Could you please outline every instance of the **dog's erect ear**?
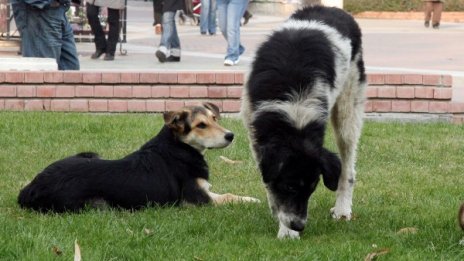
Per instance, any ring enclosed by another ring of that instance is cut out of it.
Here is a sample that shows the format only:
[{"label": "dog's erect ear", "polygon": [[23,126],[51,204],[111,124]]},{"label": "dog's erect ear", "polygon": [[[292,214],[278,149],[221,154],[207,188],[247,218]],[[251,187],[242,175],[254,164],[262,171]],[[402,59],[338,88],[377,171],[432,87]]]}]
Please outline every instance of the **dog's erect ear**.
[{"label": "dog's erect ear", "polygon": [[341,173],[341,162],[339,158],[336,154],[331,152],[324,148],[322,148],[320,158],[320,162],[324,185],[329,189],[333,191],[337,189],[339,180]]},{"label": "dog's erect ear", "polygon": [[203,106],[208,109],[214,113],[217,119],[221,118],[220,117],[219,107],[214,104],[209,102],[205,102],[204,104],[203,102]]},{"label": "dog's erect ear", "polygon": [[186,122],[188,116],[188,112],[184,111],[168,111],[163,114],[164,121],[166,126],[171,129],[178,132],[183,132]]}]

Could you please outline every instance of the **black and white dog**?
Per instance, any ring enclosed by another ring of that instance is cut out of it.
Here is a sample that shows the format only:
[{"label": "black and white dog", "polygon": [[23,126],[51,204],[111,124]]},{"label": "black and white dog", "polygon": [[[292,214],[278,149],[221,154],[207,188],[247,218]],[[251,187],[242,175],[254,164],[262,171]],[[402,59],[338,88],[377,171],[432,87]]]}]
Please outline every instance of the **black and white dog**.
[{"label": "black and white dog", "polygon": [[210,191],[208,166],[202,154],[207,149],[228,147],[235,135],[218,124],[219,110],[217,106],[211,103],[205,103],[201,106],[185,107],[177,111],[171,111],[164,114],[165,125],[157,135],[138,150],[121,159],[115,160],[108,160],[100,159],[96,153],[82,153],[54,162],[37,175],[19,194],[18,201],[21,207],[46,212],[80,211],[87,205],[98,206],[102,204],[129,209],[136,209],[150,205],[158,205],[188,203],[197,205],[209,203],[220,204],[231,202],[259,202],[259,200],[249,197],[243,197],[230,194],[217,194]]},{"label": "black and white dog", "polygon": [[[330,189],[337,192],[335,206],[331,209],[332,217],[351,219],[352,196],[355,179],[355,164],[357,143],[361,132],[364,107],[365,76],[362,52],[360,28],[351,16],[340,9],[318,6],[304,8],[296,12],[259,47],[243,93],[242,113],[245,125],[249,130],[251,146],[260,169],[265,186],[271,211],[279,220],[279,227],[278,237],[299,238],[299,232],[304,229],[307,219],[307,207],[309,198],[315,190],[321,174],[325,185]],[[332,122],[341,158],[323,147],[325,131],[329,116]]]}]

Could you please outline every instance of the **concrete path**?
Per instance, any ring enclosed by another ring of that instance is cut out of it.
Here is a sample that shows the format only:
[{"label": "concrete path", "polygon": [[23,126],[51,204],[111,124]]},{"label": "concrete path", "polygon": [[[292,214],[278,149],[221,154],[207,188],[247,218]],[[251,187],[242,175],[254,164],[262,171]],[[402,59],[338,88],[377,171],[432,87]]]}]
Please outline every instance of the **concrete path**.
[{"label": "concrete path", "polygon": [[[226,42],[220,34],[213,36],[200,36],[199,27],[189,24],[178,26],[182,49],[182,61],[178,63],[170,63],[160,64],[155,57],[154,53],[159,42],[160,36],[154,34],[153,25],[152,2],[129,0],[128,8],[127,37],[127,43],[123,44],[123,49],[127,50],[127,55],[123,56],[117,53],[115,61],[91,60],[90,56],[94,49],[93,43],[78,43],[77,47],[80,55],[81,69],[87,71],[105,71],[118,70],[140,71],[163,70],[227,71],[247,71],[256,50],[269,34],[284,21],[287,17],[274,17],[255,14],[247,26],[242,27],[241,38],[246,50],[239,65],[232,67],[224,67],[223,62],[226,46]],[[363,31],[364,51],[366,65],[369,72],[430,73],[449,74],[464,78],[464,23],[443,22],[440,29],[436,30],[424,28],[422,20],[387,20],[357,19]],[[0,49],[0,57],[15,56],[16,48],[4,48]]]}]

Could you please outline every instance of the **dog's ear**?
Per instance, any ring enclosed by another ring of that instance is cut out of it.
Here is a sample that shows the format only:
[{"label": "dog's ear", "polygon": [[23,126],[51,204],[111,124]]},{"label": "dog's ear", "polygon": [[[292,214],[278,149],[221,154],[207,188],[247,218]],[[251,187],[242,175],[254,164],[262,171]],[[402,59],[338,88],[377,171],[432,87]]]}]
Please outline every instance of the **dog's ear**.
[{"label": "dog's ear", "polygon": [[179,133],[183,133],[186,126],[186,121],[189,115],[187,111],[168,111],[163,114],[164,121],[166,126],[171,129]]},{"label": "dog's ear", "polygon": [[320,162],[321,170],[323,178],[324,185],[329,189],[333,191],[337,189],[339,180],[341,173],[341,162],[339,158],[336,154],[331,152],[324,148],[322,148],[320,155]]},{"label": "dog's ear", "polygon": [[217,119],[221,118],[220,117],[220,114],[218,106],[214,104],[209,102],[205,102],[204,104],[203,102],[203,106],[213,112]]},{"label": "dog's ear", "polygon": [[288,157],[287,158],[288,153],[285,153],[270,145],[266,145],[259,148],[259,165],[264,183],[268,183],[271,181],[276,179],[279,175]]}]

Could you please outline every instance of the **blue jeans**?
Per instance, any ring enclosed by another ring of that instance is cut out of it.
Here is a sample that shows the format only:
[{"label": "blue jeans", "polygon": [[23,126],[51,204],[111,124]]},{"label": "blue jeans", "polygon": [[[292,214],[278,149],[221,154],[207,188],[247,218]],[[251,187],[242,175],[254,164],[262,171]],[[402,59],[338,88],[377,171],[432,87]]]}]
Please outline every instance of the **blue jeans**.
[{"label": "blue jeans", "polygon": [[241,45],[240,40],[240,22],[243,15],[248,5],[248,0],[217,0],[217,7],[218,11],[219,25],[220,29],[228,44],[225,59],[229,59],[233,61],[237,61],[240,55],[244,52],[245,48]]},{"label": "blue jeans", "polygon": [[163,27],[163,31],[160,42],[159,50],[163,52],[168,56],[172,55],[173,56],[180,57],[180,42],[177,31],[175,21],[175,12],[169,12],[164,12],[162,18]]},{"label": "blue jeans", "polygon": [[55,58],[57,62],[59,70],[79,70],[80,66],[72,29],[67,19],[65,14],[68,9],[66,6],[53,7],[41,9],[35,8],[31,6],[20,5],[19,15],[20,19],[24,19],[21,23],[20,29],[22,41],[22,56],[27,57],[34,57]]},{"label": "blue jeans", "polygon": [[203,33],[215,34],[216,32],[216,13],[217,9],[216,4],[216,0],[201,0],[200,24],[200,32]]}]

